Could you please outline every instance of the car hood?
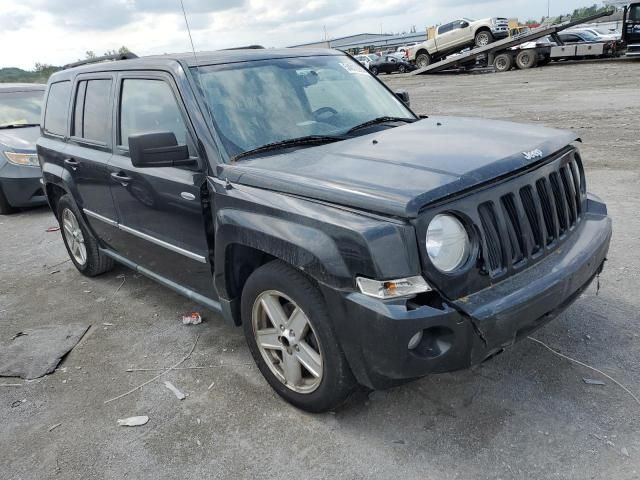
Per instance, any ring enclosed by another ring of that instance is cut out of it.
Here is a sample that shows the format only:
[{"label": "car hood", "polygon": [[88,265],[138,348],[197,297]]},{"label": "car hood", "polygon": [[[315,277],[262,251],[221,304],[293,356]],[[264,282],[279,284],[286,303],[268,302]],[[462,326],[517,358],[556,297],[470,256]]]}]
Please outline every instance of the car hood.
[{"label": "car hood", "polygon": [[35,152],[36,148],[35,144],[40,134],[40,127],[23,127],[25,128],[0,129],[0,150],[32,151]]},{"label": "car hood", "polygon": [[448,197],[524,168],[557,152],[578,138],[571,132],[537,126],[479,119],[446,117],[431,117],[414,123],[322,146],[300,149],[287,153],[242,160],[237,163],[220,165],[218,175],[232,182],[311,198],[351,207],[404,218],[415,218],[425,205]]}]

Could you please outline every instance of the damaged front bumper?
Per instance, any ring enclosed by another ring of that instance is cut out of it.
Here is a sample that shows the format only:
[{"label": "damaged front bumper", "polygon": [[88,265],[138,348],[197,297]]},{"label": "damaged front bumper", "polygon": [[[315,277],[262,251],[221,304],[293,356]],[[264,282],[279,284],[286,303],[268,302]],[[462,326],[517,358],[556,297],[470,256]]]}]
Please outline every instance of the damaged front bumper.
[{"label": "damaged front bumper", "polygon": [[[423,375],[462,369],[480,363],[521,339],[554,318],[572,303],[600,272],[606,259],[612,232],[612,225],[604,204],[590,197],[584,219],[563,246],[537,264],[491,287],[459,300],[447,303],[426,295],[423,299],[382,301],[357,293],[346,293],[323,287],[336,332],[355,376],[362,385],[375,389],[386,388]],[[422,341],[411,351],[407,345],[418,332],[422,332]]]}]

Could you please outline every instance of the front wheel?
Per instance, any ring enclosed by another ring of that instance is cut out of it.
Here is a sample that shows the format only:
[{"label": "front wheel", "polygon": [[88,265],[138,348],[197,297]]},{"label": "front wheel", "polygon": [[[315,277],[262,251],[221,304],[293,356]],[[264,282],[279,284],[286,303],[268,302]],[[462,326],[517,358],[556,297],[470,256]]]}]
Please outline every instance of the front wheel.
[{"label": "front wheel", "polygon": [[494,41],[494,39],[493,35],[490,31],[484,30],[479,32],[478,32],[475,37],[475,43],[476,47],[483,47],[488,45]]},{"label": "front wheel", "polygon": [[373,65],[370,69],[370,71],[372,74],[377,76],[379,72],[378,68],[374,66]]},{"label": "front wheel", "polygon": [[262,374],[277,394],[300,409],[315,413],[331,410],[341,405],[355,389],[357,385],[333,331],[323,296],[307,277],[280,261],[274,261],[259,268],[249,278],[243,290],[241,310],[244,332],[250,351]]},{"label": "front wheel", "polygon": [[398,71],[402,74],[406,73],[406,67],[404,65],[400,65]]}]

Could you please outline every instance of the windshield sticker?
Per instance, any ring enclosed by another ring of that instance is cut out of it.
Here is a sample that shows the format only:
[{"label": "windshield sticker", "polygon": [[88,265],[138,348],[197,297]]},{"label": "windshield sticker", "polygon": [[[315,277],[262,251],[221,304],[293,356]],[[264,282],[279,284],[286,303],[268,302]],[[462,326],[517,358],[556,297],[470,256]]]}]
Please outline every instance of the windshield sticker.
[{"label": "windshield sticker", "polygon": [[348,73],[366,75],[369,74],[360,67],[359,66],[352,63],[342,62],[339,63]]}]

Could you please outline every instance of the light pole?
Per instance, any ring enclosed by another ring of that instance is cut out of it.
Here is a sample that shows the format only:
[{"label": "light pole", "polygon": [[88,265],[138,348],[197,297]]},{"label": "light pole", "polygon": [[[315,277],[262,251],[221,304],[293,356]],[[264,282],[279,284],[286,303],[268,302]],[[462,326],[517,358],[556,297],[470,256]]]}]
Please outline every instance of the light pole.
[{"label": "light pole", "polygon": [[547,18],[550,18],[550,4],[551,0],[548,0],[548,9]]}]

